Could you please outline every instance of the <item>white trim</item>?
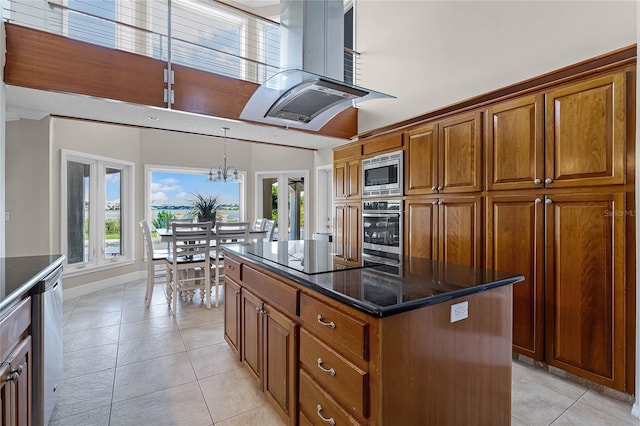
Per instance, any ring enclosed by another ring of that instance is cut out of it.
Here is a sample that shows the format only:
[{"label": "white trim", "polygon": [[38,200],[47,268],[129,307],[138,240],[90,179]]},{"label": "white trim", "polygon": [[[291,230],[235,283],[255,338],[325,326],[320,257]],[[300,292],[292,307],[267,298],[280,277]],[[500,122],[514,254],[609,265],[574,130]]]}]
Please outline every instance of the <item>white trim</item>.
[{"label": "white trim", "polygon": [[146,270],[133,272],[118,276],[70,288],[63,291],[63,300],[66,301],[98,291],[131,282],[146,279]]},{"label": "white trim", "polygon": [[[333,177],[333,165],[331,164],[316,167],[315,192],[316,209],[315,212],[315,227],[314,232],[320,232],[324,233],[329,232],[333,233],[331,220],[332,216],[333,192],[332,178],[329,179],[329,183],[327,188],[321,188],[320,184],[326,180],[320,178],[321,174],[327,174]],[[326,211],[329,221],[329,229],[326,223],[321,223],[320,220],[319,208],[328,200],[328,205],[323,208],[323,213]],[[307,236],[308,239],[311,239],[311,236]]]}]

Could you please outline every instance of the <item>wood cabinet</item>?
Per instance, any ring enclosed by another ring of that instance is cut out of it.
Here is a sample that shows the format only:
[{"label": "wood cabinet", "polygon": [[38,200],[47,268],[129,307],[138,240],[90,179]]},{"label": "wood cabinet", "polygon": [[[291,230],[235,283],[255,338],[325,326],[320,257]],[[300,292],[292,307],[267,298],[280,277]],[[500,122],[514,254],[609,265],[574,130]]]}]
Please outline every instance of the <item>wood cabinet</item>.
[{"label": "wood cabinet", "polygon": [[[241,360],[255,379],[267,398],[286,421],[290,424],[295,424],[297,413],[297,399],[296,394],[297,378],[296,373],[297,365],[298,325],[273,305],[289,305],[289,300],[292,296],[294,300],[293,313],[297,312],[297,290],[278,282],[256,270],[243,266],[241,284],[231,282],[229,289],[239,290],[239,314],[238,331],[240,346]],[[225,262],[231,261],[239,267],[241,263],[225,257]],[[227,342],[233,347],[233,339],[227,338]],[[225,322],[225,337],[227,334],[227,326]]]},{"label": "wood cabinet", "polygon": [[419,257],[476,267],[480,266],[482,233],[481,224],[482,205],[480,196],[448,196],[439,198],[427,197],[416,199],[406,199],[405,204],[405,255],[412,257]]},{"label": "wood cabinet", "polygon": [[334,218],[335,222],[334,227],[335,236],[334,247],[336,260],[342,261],[354,265],[359,265],[361,258],[361,243],[362,229],[361,206],[360,202],[336,203],[334,207]]},{"label": "wood cabinet", "polygon": [[224,319],[224,337],[234,351],[240,356],[240,314],[241,298],[240,300],[241,289],[240,285],[234,281],[227,275],[224,280],[224,304],[225,308]]},{"label": "wood cabinet", "polygon": [[0,365],[0,416],[3,425],[31,425],[32,387],[32,340],[29,334],[29,327],[31,323],[31,299],[26,297],[4,313],[5,317],[0,322],[0,351],[2,355],[2,361]]},{"label": "wood cabinet", "polygon": [[363,144],[362,149],[363,155],[366,156],[392,150],[397,150],[402,148],[403,144],[403,134],[399,132],[375,137],[369,139]]},{"label": "wood cabinet", "polygon": [[497,190],[539,188],[544,187],[544,98],[542,94],[522,97],[489,107],[487,111],[486,142],[486,170],[487,178],[486,186],[488,190]]},{"label": "wood cabinet", "polygon": [[556,88],[546,93],[545,142],[545,187],[550,188],[620,184],[625,183],[626,149],[626,108],[627,102],[626,71],[588,79]]},{"label": "wood cabinet", "polygon": [[361,159],[353,159],[348,161],[336,162],[334,165],[334,181],[335,185],[334,192],[334,198],[342,200],[360,198],[361,194]]},{"label": "wood cabinet", "polygon": [[624,193],[534,194],[521,195],[517,194],[489,196],[487,200],[487,266],[492,269],[513,271],[525,276],[525,281],[514,286],[513,319],[513,340],[514,350],[541,361],[613,388],[625,390],[625,337],[626,333],[625,280],[626,221]]},{"label": "wood cabinet", "polygon": [[457,115],[437,122],[428,124],[407,132],[407,166],[405,170],[406,195],[416,194],[476,192],[482,189],[481,161],[482,157],[482,137],[481,114],[479,111]]},{"label": "wood cabinet", "polygon": [[[255,377],[269,400],[288,424],[311,425],[337,424],[352,425],[438,424],[469,423],[507,425],[511,418],[511,286],[505,286],[437,304],[379,318],[365,313],[315,291],[311,287],[278,275],[254,262],[227,252],[224,260],[242,264],[241,299],[241,348],[244,364]],[[469,305],[469,316],[464,321],[450,322],[451,305],[465,301]],[[428,395],[427,399],[415,395]],[[286,305],[290,308],[276,309]]]},{"label": "wood cabinet", "polygon": [[513,349],[518,352],[540,361],[544,359],[544,264],[544,194],[521,194],[517,193],[513,195],[492,195],[487,197],[486,208],[486,267],[490,269],[515,272],[524,276],[525,280],[513,286]]},{"label": "wood cabinet", "polygon": [[548,195],[545,200],[546,232],[545,334],[546,338],[545,359],[549,364],[616,389],[625,390],[625,321],[628,316],[625,307],[625,258],[626,240],[625,193],[594,193],[590,194],[566,194]]}]

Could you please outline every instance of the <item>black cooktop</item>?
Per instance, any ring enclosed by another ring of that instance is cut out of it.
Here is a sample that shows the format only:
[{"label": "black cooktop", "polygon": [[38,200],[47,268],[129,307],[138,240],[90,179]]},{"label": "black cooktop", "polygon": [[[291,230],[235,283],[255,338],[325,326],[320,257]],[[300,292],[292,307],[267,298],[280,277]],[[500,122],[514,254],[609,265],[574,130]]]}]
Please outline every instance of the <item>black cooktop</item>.
[{"label": "black cooktop", "polygon": [[258,243],[246,248],[246,253],[277,264],[286,267],[311,275],[332,272],[338,270],[363,268],[363,266],[345,266],[341,265],[338,269],[334,264],[334,259],[335,253],[332,243],[326,241],[306,240],[296,240],[294,241],[282,241]]}]

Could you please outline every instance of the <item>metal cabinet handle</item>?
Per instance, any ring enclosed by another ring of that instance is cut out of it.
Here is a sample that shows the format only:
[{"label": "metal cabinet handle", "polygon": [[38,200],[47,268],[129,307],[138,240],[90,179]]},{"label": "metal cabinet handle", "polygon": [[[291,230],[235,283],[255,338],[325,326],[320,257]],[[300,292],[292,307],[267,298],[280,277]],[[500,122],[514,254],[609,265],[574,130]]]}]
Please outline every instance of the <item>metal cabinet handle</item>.
[{"label": "metal cabinet handle", "polygon": [[545,180],[545,184],[550,184],[554,181],[550,178],[546,178]]},{"label": "metal cabinet handle", "polygon": [[554,202],[550,199],[546,199],[545,202],[545,204],[549,205],[553,203]]},{"label": "metal cabinet handle", "polygon": [[434,185],[434,187],[433,185],[431,189],[435,191],[438,189],[437,186]]},{"label": "metal cabinet handle", "polygon": [[324,361],[320,358],[318,358],[317,361],[317,365],[320,370],[331,375],[331,376],[335,376],[335,371],[333,368],[327,369],[322,366],[323,362]]},{"label": "metal cabinet handle", "polygon": [[437,201],[439,202],[436,204],[441,205],[444,203],[442,201]]},{"label": "metal cabinet handle", "polygon": [[541,179],[537,178],[535,179],[534,179],[533,183],[537,185],[540,184],[541,184],[542,180],[541,182]]},{"label": "metal cabinet handle", "polygon": [[240,290],[237,290],[235,291],[234,292],[235,295],[240,295]]},{"label": "metal cabinet handle", "polygon": [[23,364],[20,364],[16,369],[12,370],[6,380],[7,381],[17,382],[18,381],[20,376],[24,369],[24,368]]},{"label": "metal cabinet handle", "polygon": [[324,321],[323,320],[322,315],[318,315],[317,318],[317,322],[322,325],[325,326],[332,328],[330,329],[334,329],[336,328],[336,324],[332,321],[328,323]]},{"label": "metal cabinet handle", "polygon": [[535,204],[541,204],[542,202],[543,201],[539,198],[536,198],[535,200]]},{"label": "metal cabinet handle", "polygon": [[441,186],[439,186],[437,187],[438,191],[440,191],[444,188]]},{"label": "metal cabinet handle", "polygon": [[318,404],[317,407],[317,414],[321,419],[324,422],[328,423],[333,426],[335,425],[335,420],[332,418],[325,418],[322,414],[322,408],[320,404]]},{"label": "metal cabinet handle", "polygon": [[228,267],[227,265],[228,269],[233,270],[235,270],[235,267],[232,265],[228,265]]}]

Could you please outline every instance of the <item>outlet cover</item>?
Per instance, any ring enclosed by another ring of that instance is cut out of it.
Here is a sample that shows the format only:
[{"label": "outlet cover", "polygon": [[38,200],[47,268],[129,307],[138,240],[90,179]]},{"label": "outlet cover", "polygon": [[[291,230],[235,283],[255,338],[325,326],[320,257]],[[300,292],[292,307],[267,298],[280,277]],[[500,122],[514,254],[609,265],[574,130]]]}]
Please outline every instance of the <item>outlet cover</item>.
[{"label": "outlet cover", "polygon": [[450,322],[452,323],[468,318],[468,301],[463,302],[452,305],[451,304]]}]

